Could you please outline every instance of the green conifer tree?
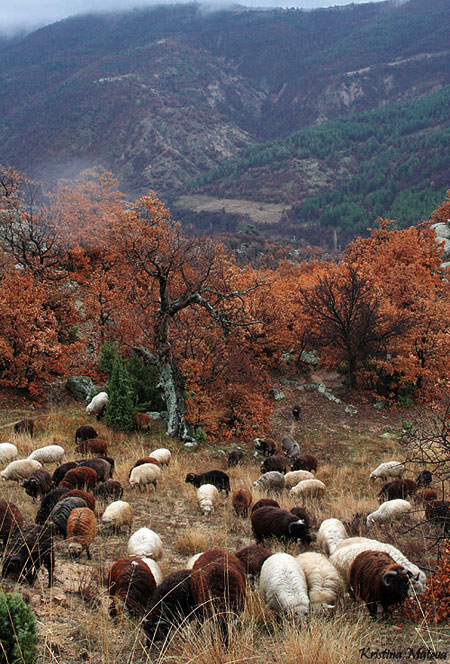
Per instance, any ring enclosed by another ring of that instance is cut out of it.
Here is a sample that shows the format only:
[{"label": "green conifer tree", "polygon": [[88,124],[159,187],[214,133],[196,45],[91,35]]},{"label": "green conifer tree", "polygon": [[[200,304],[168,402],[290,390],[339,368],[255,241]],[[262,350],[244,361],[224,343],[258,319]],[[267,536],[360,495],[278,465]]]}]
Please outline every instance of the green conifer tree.
[{"label": "green conifer tree", "polygon": [[105,421],[107,426],[122,431],[131,431],[134,427],[134,411],[132,395],[129,378],[125,363],[121,356],[117,354],[114,359],[112,368],[112,372],[107,385],[108,401],[105,413]]}]

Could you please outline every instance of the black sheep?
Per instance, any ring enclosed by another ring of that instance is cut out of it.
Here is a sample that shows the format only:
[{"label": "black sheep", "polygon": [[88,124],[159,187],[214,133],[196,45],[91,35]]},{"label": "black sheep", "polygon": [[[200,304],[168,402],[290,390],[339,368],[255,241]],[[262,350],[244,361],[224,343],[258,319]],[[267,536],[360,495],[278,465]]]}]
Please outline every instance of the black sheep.
[{"label": "black sheep", "polygon": [[244,454],[242,450],[233,450],[228,454],[227,465],[228,468],[237,466],[242,460],[244,456]]},{"label": "black sheep", "polygon": [[120,482],[113,480],[109,479],[96,487],[94,487],[93,492],[94,496],[103,500],[120,500],[123,495],[123,488]]},{"label": "black sheep", "polygon": [[53,582],[53,573],[55,560],[53,542],[53,528],[48,524],[42,525],[32,525],[26,526],[11,538],[3,559],[2,578],[12,575],[18,577],[23,575],[29,584],[33,586],[39,570],[42,564],[45,566],[48,572],[48,586],[51,587]]},{"label": "black sheep", "polygon": [[147,613],[144,623],[144,630],[147,637],[147,646],[150,647],[153,642],[166,638],[169,631],[182,623],[187,619],[194,617],[196,605],[191,589],[191,570],[179,570],[166,577],[154,592],[147,607]]},{"label": "black sheep", "polygon": [[252,513],[261,507],[271,506],[272,507],[280,507],[279,503],[275,500],[271,498],[261,498],[254,504],[251,510],[251,514]]},{"label": "black sheep", "polygon": [[78,462],[74,461],[69,461],[71,462],[66,462],[57,467],[54,471],[52,476],[52,480],[55,486],[58,486],[60,482],[68,471],[78,466]]},{"label": "black sheep", "polygon": [[279,455],[275,455],[269,457],[265,459],[261,465],[260,469],[262,474],[269,472],[274,471],[280,472],[284,474],[290,470],[291,463],[289,459],[285,456]]},{"label": "black sheep", "polygon": [[58,488],[52,490],[42,498],[35,520],[35,524],[44,524],[51,512],[54,507],[57,503],[69,490],[68,488]]},{"label": "black sheep", "polygon": [[78,462],[77,467],[87,467],[93,469],[97,473],[98,481],[103,482],[111,478],[112,472],[112,467],[110,463],[103,458],[95,458],[91,459],[85,459]]},{"label": "black sheep", "polygon": [[423,470],[418,476],[416,479],[416,483],[419,488],[422,488],[430,486],[432,482],[432,474],[431,472],[427,470]]},{"label": "black sheep", "polygon": [[304,544],[308,544],[312,541],[309,532],[309,526],[305,524],[305,520],[297,516],[286,510],[280,508],[266,506],[268,507],[262,507],[254,511],[251,516],[252,528],[257,543],[261,543],[266,538],[275,537],[279,539],[290,539],[299,540]]},{"label": "black sheep", "polygon": [[89,425],[82,425],[76,430],[75,437],[75,445],[79,440],[86,441],[92,439],[98,438],[98,435],[94,428]]},{"label": "black sheep", "polygon": [[301,412],[301,408],[298,404],[294,406],[292,410],[292,413],[296,421],[297,419],[297,422],[300,418]]},{"label": "black sheep", "polygon": [[236,552],[236,557],[241,561],[244,571],[251,580],[254,580],[258,578],[260,574],[262,566],[267,558],[271,556],[272,552],[266,548],[258,544],[254,544],[245,547]]},{"label": "black sheep", "polygon": [[42,468],[40,468],[33,472],[24,482],[21,487],[25,489],[26,494],[30,496],[34,499],[36,499],[38,495],[44,496],[52,490],[53,486],[52,478],[48,472]]},{"label": "black sheep", "polygon": [[189,473],[186,477],[185,482],[193,484],[197,488],[205,484],[213,484],[219,491],[224,490],[228,496],[230,489],[230,483],[229,476],[221,470],[212,470],[199,474]]},{"label": "black sheep", "polygon": [[83,507],[88,507],[88,506],[85,500],[78,497],[72,496],[70,497],[64,497],[58,502],[50,513],[49,520],[53,525],[56,534],[61,534],[66,538],[67,530],[67,521],[73,509]]}]

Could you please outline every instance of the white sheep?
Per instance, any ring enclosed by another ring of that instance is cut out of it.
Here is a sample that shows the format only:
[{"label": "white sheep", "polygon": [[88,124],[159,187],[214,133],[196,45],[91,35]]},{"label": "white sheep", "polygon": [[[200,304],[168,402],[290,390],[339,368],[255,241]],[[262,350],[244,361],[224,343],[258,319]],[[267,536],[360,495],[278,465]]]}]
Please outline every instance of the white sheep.
[{"label": "white sheep", "polygon": [[402,516],[411,511],[412,507],[408,501],[401,499],[394,499],[385,502],[380,505],[378,509],[368,515],[366,521],[366,525],[370,527],[377,523],[384,523],[392,521]]},{"label": "white sheep", "polygon": [[314,479],[314,475],[310,472],[305,470],[299,470],[295,471],[291,471],[285,474],[284,478],[285,480],[285,488],[288,490],[300,482],[300,481],[310,479]]},{"label": "white sheep", "polygon": [[209,515],[214,511],[214,507],[217,502],[219,497],[219,493],[217,488],[213,485],[209,484],[205,484],[200,486],[197,490],[197,502],[200,509],[204,515]]},{"label": "white sheep", "polygon": [[412,596],[414,593],[421,594],[425,591],[426,585],[426,575],[416,565],[408,560],[401,551],[392,545],[378,540],[361,537],[353,537],[345,540],[339,544],[334,552],[330,557],[330,562],[336,567],[347,585],[349,582],[349,575],[351,566],[355,558],[364,551],[371,550],[383,551],[389,554],[393,558],[396,563],[400,564],[412,573],[413,577],[411,581],[414,591],[411,588],[409,592]]},{"label": "white sheep", "polygon": [[331,518],[323,521],[320,525],[317,535],[316,543],[327,555],[331,555],[339,544],[348,537],[344,524],[336,518]]},{"label": "white sheep", "polygon": [[3,442],[5,443],[0,443],[0,464],[4,464],[14,460],[18,453],[17,447],[13,444],[8,442]]},{"label": "white sheep", "polygon": [[296,556],[296,560],[305,574],[312,609],[318,610],[335,608],[337,600],[345,594],[345,584],[340,574],[327,557],[320,553],[312,552],[306,552]]},{"label": "white sheep", "polygon": [[306,479],[308,480],[303,480],[296,484],[289,492],[290,496],[296,499],[314,498],[318,498],[322,496],[325,492],[326,488],[325,484],[319,480],[315,479]]},{"label": "white sheep", "polygon": [[157,562],[153,558],[147,557],[141,557],[141,559],[148,567],[153,575],[157,585],[161,583],[163,579],[163,575],[161,570]]},{"label": "white sheep", "polygon": [[162,557],[163,553],[162,542],[158,534],[152,530],[146,527],[142,527],[134,533],[131,536],[128,541],[127,550],[128,555],[132,556],[132,555],[151,558],[157,561]]},{"label": "white sheep", "polygon": [[101,392],[94,396],[86,408],[87,415],[96,415],[100,414],[106,405],[108,401],[108,394],[105,392]]},{"label": "white sheep", "polygon": [[64,457],[65,451],[63,447],[58,445],[49,445],[35,450],[29,455],[28,459],[36,460],[43,464],[59,463],[62,459]]},{"label": "white sheep", "polygon": [[299,617],[303,617],[307,615],[310,603],[308,595],[306,578],[302,569],[294,557],[285,553],[275,553],[266,559],[261,569],[259,581],[259,589],[268,606],[278,612],[293,614]]},{"label": "white sheep", "polygon": [[195,563],[200,557],[205,552],[199,552],[190,557],[186,564],[185,569],[192,569]]},{"label": "white sheep", "polygon": [[161,475],[161,469],[153,463],[146,463],[132,469],[129,479],[130,488],[131,487],[139,486],[140,490],[145,490],[146,485],[153,484],[156,491],[157,486],[157,482]]},{"label": "white sheep", "polygon": [[167,465],[170,463],[171,457],[171,451],[166,448],[160,448],[151,452],[149,456],[152,458],[156,459],[160,464],[161,465]]},{"label": "white sheep", "polygon": [[106,507],[101,519],[103,523],[112,527],[116,532],[124,526],[128,526],[130,532],[134,519],[134,511],[131,505],[125,501],[118,500],[111,503]]},{"label": "white sheep", "polygon": [[380,464],[375,470],[370,473],[370,479],[374,481],[379,478],[385,481],[391,478],[401,478],[405,471],[405,464],[401,462],[397,461],[389,461]]},{"label": "white sheep", "polygon": [[284,489],[284,475],[277,471],[271,471],[266,473],[259,477],[259,479],[253,482],[253,486],[257,487],[269,492],[269,491],[280,492]]},{"label": "white sheep", "polygon": [[42,467],[41,463],[35,460],[29,459],[19,459],[11,462],[0,474],[3,480],[10,480],[19,481],[27,479],[34,471]]}]

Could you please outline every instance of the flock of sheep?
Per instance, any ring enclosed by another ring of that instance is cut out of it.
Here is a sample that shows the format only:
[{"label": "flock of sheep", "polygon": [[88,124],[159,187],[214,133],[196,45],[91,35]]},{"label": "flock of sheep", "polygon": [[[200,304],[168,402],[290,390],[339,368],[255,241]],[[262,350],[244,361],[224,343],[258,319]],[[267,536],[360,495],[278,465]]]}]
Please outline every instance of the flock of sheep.
[{"label": "flock of sheep", "polygon": [[[101,518],[102,526],[116,532],[128,528],[127,556],[113,562],[105,581],[111,598],[110,615],[115,616],[123,607],[142,618],[148,645],[166,636],[169,630],[195,617],[201,620],[215,614],[226,643],[228,622],[244,609],[248,583],[257,583],[261,596],[272,610],[301,618],[311,611],[331,611],[348,591],[366,603],[370,614],[375,617],[380,604],[386,617],[389,606],[425,592],[426,574],[393,545],[372,538],[348,536],[345,524],[335,518],[326,519],[320,525],[315,536],[311,532],[311,517],[305,504],[309,501],[321,501],[327,486],[315,477],[319,462],[312,454],[301,455],[298,443],[290,436],[284,436],[280,449],[274,440],[256,438],[255,447],[262,455],[261,476],[249,486],[231,488],[229,474],[219,469],[187,474],[183,481],[195,488],[199,513],[211,520],[222,491],[230,500],[237,518],[250,519],[255,542],[233,553],[218,549],[199,552],[188,561],[184,569],[176,571],[164,578],[158,563],[163,554],[163,544],[158,534],[145,526],[133,532],[134,512],[132,504],[123,500],[124,486],[112,478],[115,464],[108,454],[107,444],[90,425],[77,428],[74,449],[88,458],[62,462],[65,452],[60,445],[50,445],[35,450],[25,459],[16,460],[18,449],[13,443],[0,443],[1,476],[4,481],[19,481],[32,500],[40,499],[34,524],[26,524],[17,506],[4,500],[0,500],[0,538],[4,546],[1,576],[23,579],[33,585],[41,565],[48,570],[48,586],[52,586],[55,563],[54,537],[61,535],[67,540],[69,555],[77,559],[84,553],[90,559],[90,546],[97,535],[96,500],[105,505]],[[378,466],[369,476],[372,481],[380,479],[385,482],[379,493],[380,506],[366,517],[367,527],[401,518],[413,509],[406,497],[415,496],[432,520],[446,519],[445,505],[429,487],[432,477],[424,470],[415,481],[403,479],[405,465],[397,461],[389,461]],[[132,501],[133,489],[156,491],[172,456],[168,449],[160,448],[137,460],[129,470],[128,489]],[[276,540],[300,542],[302,549],[308,548],[314,540],[321,551],[304,551],[296,556],[283,552],[274,553],[267,547]],[[276,499],[286,491],[296,505],[290,510],[282,509]],[[16,433],[34,434],[32,419],[16,424]],[[243,462],[243,451],[235,450],[228,456],[228,468]],[[144,416],[136,426],[145,431],[150,422]],[[265,494],[255,503],[252,491]],[[56,464],[52,475],[43,467]]]}]

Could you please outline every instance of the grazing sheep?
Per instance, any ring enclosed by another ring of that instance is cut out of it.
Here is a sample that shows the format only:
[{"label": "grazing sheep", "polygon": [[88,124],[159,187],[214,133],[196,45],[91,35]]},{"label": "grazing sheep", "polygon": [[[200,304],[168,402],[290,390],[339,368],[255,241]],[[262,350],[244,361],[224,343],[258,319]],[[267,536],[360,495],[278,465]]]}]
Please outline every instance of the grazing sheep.
[{"label": "grazing sheep", "polygon": [[426,503],[425,508],[425,515],[427,520],[437,525],[442,526],[443,532],[448,532],[450,529],[450,502],[448,501],[435,500]]},{"label": "grazing sheep", "polygon": [[263,439],[257,438],[253,440],[254,442],[256,450],[266,457],[272,456],[276,452],[277,446],[276,442],[272,439],[268,438]]},{"label": "grazing sheep", "polygon": [[310,528],[312,524],[311,523],[311,518],[307,511],[304,507],[297,506],[292,508],[289,511],[299,519],[302,519],[304,522],[305,528]]},{"label": "grazing sheep", "polygon": [[245,518],[248,516],[248,511],[251,505],[252,501],[252,494],[250,490],[246,487],[240,487],[233,491],[232,496],[232,506],[235,511],[236,515]]},{"label": "grazing sheep", "polygon": [[371,616],[376,619],[378,602],[382,605],[384,618],[388,618],[388,606],[402,602],[407,598],[409,590],[409,582],[412,575],[410,571],[395,562],[389,554],[383,551],[372,551],[368,550],[361,553],[355,558],[350,568],[349,581],[355,595],[364,600]]},{"label": "grazing sheep", "polygon": [[86,441],[90,439],[94,439],[98,437],[97,433],[93,427],[89,425],[82,425],[76,430],[75,437],[75,444],[76,446],[78,441]]},{"label": "grazing sheep", "polygon": [[44,496],[41,501],[40,506],[36,514],[35,523],[41,525],[45,523],[49,516],[52,510],[58,502],[63,496],[69,492],[69,488],[58,488],[54,489]]},{"label": "grazing sheep", "polygon": [[134,415],[135,426],[136,430],[144,431],[146,434],[150,433],[152,424],[152,419],[148,414],[139,412]]},{"label": "grazing sheep", "polygon": [[290,470],[290,460],[285,456],[279,455],[275,455],[265,459],[261,465],[260,469],[261,475],[268,472],[275,471],[280,472],[284,474]]},{"label": "grazing sheep", "polygon": [[170,462],[171,456],[171,452],[166,448],[159,448],[159,449],[152,451],[149,456],[152,458],[156,459],[159,463],[161,465],[168,465]]},{"label": "grazing sheep", "polygon": [[35,450],[30,454],[28,458],[34,460],[38,461],[43,464],[59,463],[64,456],[65,452],[63,447],[58,445],[49,445]]},{"label": "grazing sheep", "polygon": [[53,530],[48,524],[42,525],[27,525],[22,529],[17,531],[10,540],[6,551],[3,558],[2,578],[12,575],[17,578],[24,577],[30,585],[34,584],[41,565],[44,565],[48,572],[48,587],[51,587],[53,583],[53,573],[55,560],[53,542]]},{"label": "grazing sheep", "polygon": [[132,534],[128,541],[127,550],[128,555],[141,556],[152,558],[157,561],[163,556],[163,549],[161,540],[158,534],[149,528],[142,527]]},{"label": "grazing sheep", "polygon": [[431,502],[438,499],[437,492],[432,489],[423,489],[416,492],[413,497],[414,503],[419,504],[425,505],[426,503]]},{"label": "grazing sheep", "polygon": [[113,500],[117,501],[121,499],[123,495],[123,488],[119,481],[109,479],[109,480],[98,485],[93,489],[93,493],[95,497],[100,499],[104,501]]},{"label": "grazing sheep", "polygon": [[49,516],[49,520],[53,525],[55,534],[62,534],[65,539],[67,532],[67,521],[73,509],[82,507],[87,509],[87,504],[84,499],[75,496],[69,497],[64,496],[56,503]]},{"label": "grazing sheep", "polygon": [[404,474],[405,470],[405,465],[403,462],[393,461],[389,461],[380,464],[375,470],[370,473],[370,479],[374,481],[379,478],[383,479],[385,481],[392,478],[400,477]]},{"label": "grazing sheep", "polygon": [[76,489],[67,492],[64,496],[66,498],[72,497],[76,497],[80,498],[84,500],[88,508],[95,514],[95,509],[96,505],[94,496],[91,493]]},{"label": "grazing sheep", "polygon": [[326,556],[320,553],[312,552],[306,552],[296,556],[296,560],[302,569],[306,578],[311,609],[319,610],[335,608],[337,600],[345,594],[345,585],[342,577]]},{"label": "grazing sheep", "polygon": [[151,646],[154,642],[165,639],[172,628],[176,628],[190,618],[194,617],[196,605],[191,589],[191,570],[185,569],[174,572],[165,578],[157,587],[153,594],[147,607],[147,613],[143,625],[147,640],[147,647]]},{"label": "grazing sheep", "polygon": [[108,461],[103,458],[95,458],[93,459],[82,460],[78,462],[78,467],[86,467],[91,468],[97,473],[97,482],[104,482],[111,478],[112,473],[112,469],[111,465]]},{"label": "grazing sheep", "polygon": [[258,544],[254,544],[245,547],[236,552],[236,556],[240,561],[244,571],[247,575],[249,579],[254,580],[258,578],[263,564],[268,557],[272,555],[272,552],[268,549]]},{"label": "grazing sheep", "polygon": [[253,506],[251,510],[251,514],[255,511],[261,507],[269,506],[273,507],[277,507],[280,508],[280,507],[279,503],[275,500],[271,498],[262,498],[257,501]]},{"label": "grazing sheep", "polygon": [[254,482],[252,486],[257,487],[267,492],[280,493],[284,490],[284,475],[276,471],[272,471],[262,475]]},{"label": "grazing sheep", "polygon": [[320,525],[317,535],[316,541],[318,545],[327,555],[331,555],[336,549],[339,544],[348,537],[344,524],[336,518],[331,518],[323,521]]},{"label": "grazing sheep", "polygon": [[141,560],[148,566],[154,577],[157,586],[162,582],[163,576],[160,568],[157,562],[151,558],[147,557],[141,557]]},{"label": "grazing sheep", "polygon": [[300,418],[301,414],[301,406],[298,404],[293,407],[292,412],[294,418],[297,422]]},{"label": "grazing sheep", "polygon": [[193,484],[193,486],[197,488],[205,484],[212,484],[220,491],[224,490],[228,497],[230,490],[230,483],[229,476],[221,470],[213,470],[198,474],[190,473],[186,475],[185,483]]},{"label": "grazing sheep", "polygon": [[198,552],[189,558],[186,565],[186,569],[191,570],[196,561],[197,561],[204,552]]},{"label": "grazing sheep", "polygon": [[73,557],[79,557],[84,549],[86,551],[87,559],[91,561],[91,556],[89,547],[95,538],[96,534],[96,520],[93,512],[89,507],[83,508],[76,508],[72,510],[67,521],[67,535],[69,555]]},{"label": "grazing sheep", "polygon": [[145,491],[146,485],[153,485],[156,492],[157,487],[157,483],[161,475],[161,469],[157,466],[151,463],[146,463],[134,468],[131,473],[129,479],[129,483],[131,488],[139,486],[140,491]]},{"label": "grazing sheep", "polygon": [[326,488],[325,484],[319,480],[315,479],[310,479],[306,480],[302,480],[291,489],[290,488],[289,495],[296,499],[315,498],[320,498],[324,495]]},{"label": "grazing sheep", "polygon": [[259,581],[259,589],[267,605],[276,612],[286,613],[291,616],[303,618],[308,614],[310,603],[305,575],[302,569],[294,557],[286,553],[275,553],[268,558],[262,566]]},{"label": "grazing sheep", "polygon": [[132,507],[128,502],[117,500],[107,506],[102,516],[102,523],[112,527],[115,533],[119,532],[123,526],[128,526],[129,532],[131,532],[131,528],[134,521],[134,511]]},{"label": "grazing sheep", "polygon": [[128,476],[129,478],[130,476],[132,471],[136,468],[142,465],[146,464],[151,463],[159,467],[160,466],[159,462],[155,459],[150,457],[144,457],[137,460],[129,471]]},{"label": "grazing sheep", "polygon": [[92,488],[96,485],[98,480],[96,471],[92,468],[81,466],[83,467],[77,467],[68,471],[64,476],[58,486],[58,488],[79,489],[83,490]]},{"label": "grazing sheep", "polygon": [[423,470],[418,476],[416,479],[417,486],[421,488],[427,487],[431,485],[432,481],[432,474],[431,472],[427,470]]},{"label": "grazing sheep", "polygon": [[408,479],[395,479],[384,484],[377,496],[380,503],[387,500],[391,500],[399,498],[404,499],[409,496],[414,495],[417,490],[417,485],[415,481]]},{"label": "grazing sheep", "polygon": [[236,449],[237,450],[233,450],[228,454],[227,463],[227,467],[229,468],[237,466],[243,459],[244,458],[244,454],[242,450]]},{"label": "grazing sheep", "polygon": [[76,444],[75,449],[78,453],[83,454],[89,454],[89,453],[101,456],[103,457],[107,455],[108,452],[107,447],[107,442],[100,438],[96,437],[94,438],[80,441]]},{"label": "grazing sheep", "polygon": [[0,539],[5,545],[8,540],[15,532],[15,531],[23,528],[24,520],[22,515],[18,507],[14,503],[3,500],[0,500]]},{"label": "grazing sheep", "polygon": [[302,543],[308,544],[312,541],[309,532],[309,528],[304,519],[300,518],[288,511],[280,508],[272,507],[262,507],[253,512],[251,516],[252,530],[257,543],[261,543],[265,538],[275,537],[279,539],[291,539],[296,540],[300,539]]},{"label": "grazing sheep", "polygon": [[214,507],[218,500],[219,496],[218,490],[215,485],[209,484],[202,484],[197,490],[197,502],[200,509],[204,515],[209,515],[214,511]]},{"label": "grazing sheep", "polygon": [[8,480],[19,481],[27,479],[33,472],[42,467],[41,462],[29,459],[21,459],[10,462],[9,464],[0,474],[3,480]]},{"label": "grazing sheep", "polygon": [[94,396],[86,408],[87,415],[95,415],[100,416],[104,410],[108,401],[108,394],[105,392],[101,392]]},{"label": "grazing sheep", "polygon": [[147,605],[156,588],[156,582],[148,566],[140,558],[133,556],[129,556],[118,560],[114,562],[109,571],[106,580],[106,585],[110,596],[112,600],[109,613],[111,617],[115,617],[117,613],[118,604],[117,600],[120,599],[128,610],[133,614],[138,615],[145,615],[147,610]]},{"label": "grazing sheep", "polygon": [[290,489],[301,481],[308,479],[315,479],[313,474],[311,472],[304,470],[297,470],[286,473],[285,478],[285,487],[288,491]]},{"label": "grazing sheep", "polygon": [[[300,456],[300,448],[298,443],[288,434],[282,438],[282,448],[287,457],[294,459]],[[299,467],[295,469],[300,469]]]},{"label": "grazing sheep", "polygon": [[65,474],[70,470],[78,466],[78,462],[74,461],[70,461],[60,465],[54,471],[52,477],[53,485],[58,486],[60,482],[64,477]]},{"label": "grazing sheep", "polygon": [[24,419],[15,423],[14,428],[14,434],[29,434],[31,438],[34,432],[34,428],[35,422],[33,419]]},{"label": "grazing sheep", "polygon": [[312,471],[317,472],[318,464],[318,459],[313,455],[309,454],[305,454],[295,459],[292,465],[292,470],[295,471],[302,470],[312,472]]},{"label": "grazing sheep", "polygon": [[53,487],[52,479],[49,473],[41,468],[32,473],[24,482],[21,487],[25,489],[26,494],[35,499],[39,496],[43,496],[51,491]]},{"label": "grazing sheep", "polygon": [[390,500],[381,504],[378,509],[367,516],[366,525],[370,527],[377,523],[387,523],[403,516],[411,511],[412,507],[408,501],[400,499],[393,500]]},{"label": "grazing sheep", "polygon": [[0,443],[0,464],[8,463],[16,458],[18,451],[16,445],[8,442],[3,442],[5,443]]}]

